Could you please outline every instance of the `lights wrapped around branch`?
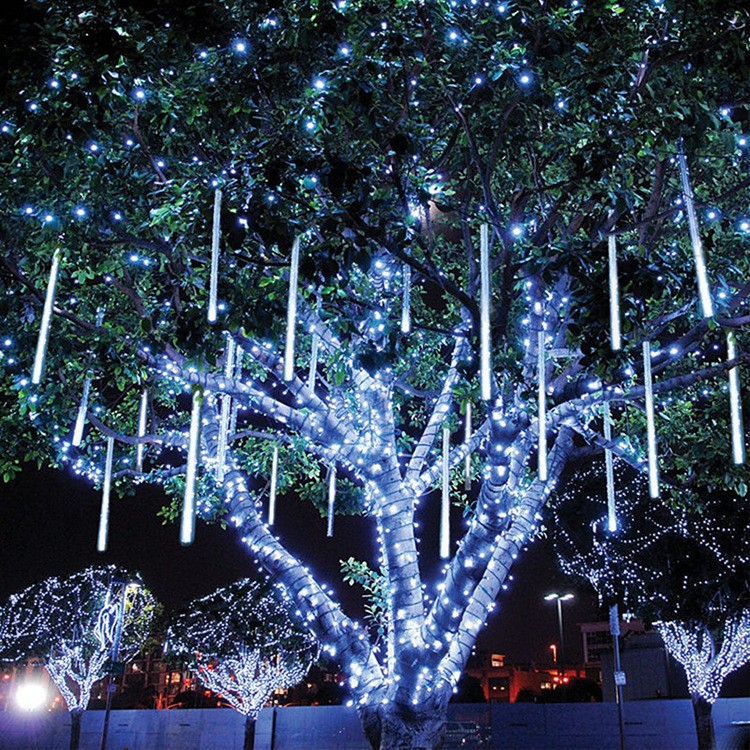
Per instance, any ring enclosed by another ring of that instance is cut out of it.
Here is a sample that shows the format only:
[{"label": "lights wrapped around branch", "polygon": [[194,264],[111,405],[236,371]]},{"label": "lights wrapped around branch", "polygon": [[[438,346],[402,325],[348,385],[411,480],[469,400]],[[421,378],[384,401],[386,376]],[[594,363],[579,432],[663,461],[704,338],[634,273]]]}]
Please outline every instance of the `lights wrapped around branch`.
[{"label": "lights wrapped around branch", "polygon": [[401,329],[402,333],[407,334],[411,332],[411,304],[410,306],[412,276],[411,267],[406,263],[402,263],[402,299],[401,322]]},{"label": "lights wrapped around branch", "polygon": [[484,401],[491,399],[491,357],[490,334],[490,315],[491,295],[489,249],[489,227],[486,223],[481,225],[480,234],[480,385],[481,397]]},{"label": "lights wrapped around branch", "polygon": [[215,323],[217,319],[218,275],[220,244],[221,214],[222,194],[221,189],[216,188],[214,195],[212,234],[211,261],[209,287],[209,300],[207,318],[209,323]]},{"label": "lights wrapped around branch", "polygon": [[545,331],[539,331],[537,342],[538,398],[538,476],[541,481],[546,481],[548,474],[547,458],[548,456],[546,428],[546,366],[545,343]]},{"label": "lights wrapped around branch", "polygon": [[327,516],[327,537],[333,537],[334,531],[335,502],[336,498],[336,490],[337,470],[335,465],[333,465],[329,468],[328,477],[328,493]]},{"label": "lights wrapped around branch", "polygon": [[651,349],[649,341],[643,341],[643,355],[645,398],[645,403],[647,423],[648,474],[649,478],[649,493],[652,498],[658,498],[660,493],[659,482],[659,471],[656,438],[654,404],[651,364]]},{"label": "lights wrapped around branch", "polygon": [[616,237],[613,233],[608,236],[608,262],[609,284],[610,312],[610,329],[611,347],[613,351],[617,351],[621,349],[620,303],[619,298],[619,284],[617,262],[617,252]]},{"label": "lights wrapped around branch", "polygon": [[102,490],[102,497],[97,542],[97,552],[105,552],[107,549],[109,522],[110,508],[110,501],[113,461],[114,443],[114,437],[107,437],[107,443],[104,476]]},{"label": "lights wrapped around branch", "polygon": [[54,306],[59,268],[62,257],[62,252],[60,248],[56,248],[53,255],[44,304],[31,380],[32,384],[40,384],[43,372],[49,338],[49,334]]},{"label": "lights wrapped around branch", "polygon": [[446,426],[443,427],[442,456],[442,489],[440,523],[440,559],[448,559],[450,556],[450,468],[449,464],[450,454],[450,429]]},{"label": "lights wrapped around branch", "polygon": [[199,387],[194,387],[192,399],[192,406],[187,458],[185,485],[180,530],[180,544],[189,546],[194,540],[195,533],[196,513],[195,487],[197,477],[200,443],[203,397],[204,399],[203,389]]},{"label": "lights wrapped around branch", "polygon": [[[730,410],[731,422],[732,446],[733,462],[737,465],[744,464],[745,458],[744,433],[739,374],[739,368],[735,366],[729,369],[728,375],[729,383]],[[734,332],[730,331],[727,334],[727,358],[729,362],[736,358],[736,345]]]},{"label": "lights wrapped around branch", "polygon": [[[615,501],[613,454],[610,449],[605,449],[606,488],[607,502],[608,529],[611,533],[617,531],[617,521]],[[605,400],[603,410],[604,437],[607,442],[612,442],[612,429],[610,407],[609,402]]]},{"label": "lights wrapped around branch", "polygon": [[300,237],[298,236],[293,241],[290,265],[287,316],[287,323],[283,369],[283,379],[288,382],[294,378],[294,359],[295,333],[297,313],[298,273],[299,269]]},{"label": "lights wrapped around branch", "polygon": [[269,496],[268,519],[268,525],[272,527],[275,521],[276,501],[278,478],[278,465],[279,453],[278,446],[274,446],[273,450],[271,472]]},{"label": "lights wrapped around branch", "polygon": [[678,145],[678,152],[677,156],[681,177],[683,196],[687,215],[695,268],[703,318],[713,317],[713,307],[707,275],[706,265],[697,217],[695,210],[693,194],[686,160],[681,141]]}]

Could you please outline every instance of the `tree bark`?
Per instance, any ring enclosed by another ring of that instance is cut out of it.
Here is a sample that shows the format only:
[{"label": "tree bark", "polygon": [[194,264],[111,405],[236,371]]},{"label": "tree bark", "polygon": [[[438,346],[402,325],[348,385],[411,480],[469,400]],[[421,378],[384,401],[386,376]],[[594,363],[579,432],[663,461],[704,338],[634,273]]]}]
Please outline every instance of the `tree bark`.
[{"label": "tree bark", "polygon": [[243,746],[243,750],[254,750],[254,745],[256,722],[256,718],[248,714],[245,718],[244,741]]},{"label": "tree bark", "polygon": [[81,722],[82,711],[75,710],[70,712],[71,722],[71,726],[69,750],[78,750],[80,744]]},{"label": "tree bark", "polygon": [[427,709],[415,710],[390,702],[379,706],[360,708],[359,713],[365,734],[373,750],[438,750],[444,744],[447,714],[446,707],[431,706]]},{"label": "tree bark", "polygon": [[716,750],[716,744],[714,726],[712,715],[712,704],[699,695],[693,693],[692,700],[698,744],[698,750]]}]

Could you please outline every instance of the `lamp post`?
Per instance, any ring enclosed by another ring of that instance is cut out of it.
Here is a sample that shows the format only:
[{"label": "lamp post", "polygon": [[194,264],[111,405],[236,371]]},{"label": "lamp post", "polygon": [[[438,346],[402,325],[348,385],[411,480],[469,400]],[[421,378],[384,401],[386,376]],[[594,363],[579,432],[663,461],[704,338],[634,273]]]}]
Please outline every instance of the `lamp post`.
[{"label": "lamp post", "polygon": [[555,593],[550,593],[543,598],[547,602],[556,601],[557,605],[559,636],[559,648],[558,671],[563,670],[561,673],[564,677],[564,636],[563,623],[562,602],[573,599],[574,595],[570,593],[562,595]]},{"label": "lamp post", "polygon": [[128,590],[131,586],[137,588],[140,586],[140,582],[113,579],[109,585],[116,584],[122,585],[122,599],[120,604],[114,637],[111,652],[111,666],[109,672],[109,677],[107,683],[107,690],[104,721],[103,726],[100,746],[100,750],[106,750],[108,727],[111,709],[112,696],[115,691],[114,676],[113,671],[118,658],[124,621],[124,616],[127,599]]}]

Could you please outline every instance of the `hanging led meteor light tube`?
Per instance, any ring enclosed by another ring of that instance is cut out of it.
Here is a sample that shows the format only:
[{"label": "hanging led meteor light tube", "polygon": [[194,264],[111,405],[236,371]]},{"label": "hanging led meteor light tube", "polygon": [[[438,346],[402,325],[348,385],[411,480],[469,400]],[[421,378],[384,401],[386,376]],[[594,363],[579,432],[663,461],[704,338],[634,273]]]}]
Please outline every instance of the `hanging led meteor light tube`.
[{"label": "hanging led meteor light tube", "polygon": [[538,476],[541,481],[546,481],[548,476],[547,455],[546,412],[546,367],[545,344],[545,331],[538,331],[538,363],[537,367],[538,371]]},{"label": "hanging led meteor light tube", "polygon": [[268,517],[268,525],[272,527],[275,521],[276,501],[278,477],[278,459],[279,455],[278,446],[274,446],[273,450],[271,472],[269,496]]},{"label": "hanging led meteor light tube", "polygon": [[113,460],[114,442],[114,437],[107,437],[107,444],[104,477],[102,491],[102,499],[97,541],[97,552],[105,552],[107,548],[110,508],[110,498]]},{"label": "hanging led meteor light tube", "polygon": [[[732,443],[733,462],[737,465],[744,464],[745,460],[744,431],[739,376],[739,370],[736,366],[729,369],[728,375],[729,385]],[[730,331],[727,334],[727,361],[736,359],[736,345],[734,332]]]},{"label": "hanging led meteor light tube", "polygon": [[481,224],[480,233],[480,385],[481,397],[484,401],[491,399],[491,361],[490,338],[490,305],[491,301],[489,248],[489,224]]},{"label": "hanging led meteor light tube", "polygon": [[[464,439],[467,446],[472,434],[472,406],[470,401],[467,400],[465,410],[465,432]],[[464,482],[465,490],[470,491],[472,483],[471,472],[471,452],[469,451],[466,456],[464,470]]]},{"label": "hanging led meteor light tube", "polygon": [[[138,432],[137,434],[140,439],[146,435],[148,399],[148,391],[144,388],[141,394],[139,411]],[[143,472],[144,444],[139,442],[136,447],[136,471]]]},{"label": "hanging led meteor light tube", "polygon": [[217,319],[218,270],[219,264],[221,217],[222,189],[216,188],[214,195],[211,258],[211,262],[209,288],[209,301],[207,317],[209,323],[215,323]]},{"label": "hanging led meteor light tube", "polygon": [[314,391],[317,374],[317,369],[319,350],[319,338],[317,333],[313,329],[312,334],[311,353],[307,385],[308,389]]},{"label": "hanging led meteor light tube", "polygon": [[402,263],[402,302],[401,329],[402,333],[407,334],[411,331],[411,312],[410,308],[411,288],[412,275],[411,268],[407,263]]},{"label": "hanging led meteor light tube", "polygon": [[328,496],[327,519],[327,537],[333,537],[334,531],[334,521],[335,509],[336,489],[337,471],[335,465],[332,465],[329,470],[328,477]]},{"label": "hanging led meteor light tube", "polygon": [[609,282],[610,308],[610,323],[611,347],[613,351],[619,351],[621,346],[620,306],[619,295],[619,286],[617,262],[617,254],[616,237],[613,233],[608,236],[608,260]]},{"label": "hanging led meteor light tube", "polygon": [[[92,380],[91,376],[87,375],[84,380],[81,399],[78,410],[71,443],[73,447],[79,447],[82,441],[86,418],[88,409],[88,405]],[[96,324],[97,328],[103,324],[104,308],[101,307],[97,309]]]},{"label": "hanging led meteor light tube", "polygon": [[293,241],[290,265],[286,336],[284,360],[283,379],[288,382],[294,378],[294,353],[297,304],[298,272],[299,266],[300,238],[296,237]]},{"label": "hanging led meteor light tube", "polygon": [[39,385],[43,374],[51,324],[56,292],[56,286],[62,254],[61,248],[56,248],[54,252],[48,282],[43,310],[31,380],[32,384]]},{"label": "hanging led meteor light tube", "polygon": [[440,524],[440,559],[448,559],[450,555],[450,471],[449,467],[450,445],[450,431],[448,427],[443,427],[442,455],[442,490]]},{"label": "hanging led meteor light tube", "polygon": [[[234,377],[240,379],[242,374],[242,362],[244,353],[242,347],[236,347],[235,350]],[[237,402],[233,400],[232,404],[229,427],[229,434],[234,434],[236,431],[238,408]]]},{"label": "hanging led meteor light tube", "polygon": [[651,498],[658,498],[660,493],[659,480],[659,473],[656,438],[651,362],[651,350],[649,341],[643,341],[644,380],[645,390],[645,402],[647,422],[648,473],[649,477],[649,490]]},{"label": "hanging led meteor light tube", "polygon": [[[615,502],[614,474],[613,465],[613,454],[611,450],[605,449],[606,486],[608,519],[608,530],[611,532],[617,531],[617,522]],[[609,402],[605,400],[603,408],[604,435],[605,441],[612,442],[612,430],[610,408]]]},{"label": "hanging led meteor light tube", "polygon": [[707,275],[705,260],[698,222],[694,204],[694,199],[687,166],[687,162],[683,150],[681,141],[678,145],[678,152],[677,156],[680,172],[684,199],[688,222],[702,312],[704,318],[713,317],[713,307]]},{"label": "hanging led meteor light tube", "polygon": [[196,511],[195,488],[198,467],[203,399],[203,388],[195,387],[193,391],[192,404],[185,483],[185,490],[182,510],[180,530],[180,543],[185,546],[192,544],[195,536]]},{"label": "hanging led meteor light tube", "polygon": [[79,447],[82,441],[88,406],[91,383],[91,378],[87,376],[84,381],[81,398],[77,414],[71,443],[75,447]]},{"label": "hanging led meteor light tube", "polygon": [[[226,455],[231,417],[232,400],[230,394],[224,393],[222,399],[217,450],[217,457],[216,480],[218,484],[223,484],[226,467]],[[225,352],[225,376],[227,380],[232,378],[233,372],[236,346],[233,338],[228,333]]]}]

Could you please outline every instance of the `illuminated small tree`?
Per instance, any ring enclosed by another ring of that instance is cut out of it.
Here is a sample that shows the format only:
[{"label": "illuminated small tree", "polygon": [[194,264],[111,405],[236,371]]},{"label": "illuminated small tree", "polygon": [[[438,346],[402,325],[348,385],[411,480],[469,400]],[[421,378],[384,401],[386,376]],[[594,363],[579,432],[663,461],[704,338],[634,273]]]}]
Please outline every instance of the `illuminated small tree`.
[{"label": "illuminated small tree", "polygon": [[79,745],[81,716],[89,704],[92,686],[107,674],[108,661],[113,657],[113,646],[119,636],[118,660],[127,661],[139,651],[148,636],[156,604],[151,594],[141,586],[125,571],[112,566],[92,567],[64,578],[51,577],[10,597],[0,611],[0,657],[10,660],[19,660],[34,656],[42,660],[65,702],[71,717],[70,750],[75,750]]},{"label": "illuminated small tree", "polygon": [[746,575],[750,561],[750,533],[745,522],[735,523],[735,519],[748,518],[750,504],[745,497],[716,494],[705,497],[697,508],[669,507],[650,498],[643,482],[625,470],[617,479],[617,503],[618,529],[607,531],[607,504],[602,477],[595,473],[586,480],[578,476],[554,505],[555,521],[552,525],[556,548],[564,572],[589,579],[605,605],[619,604],[630,612],[654,624],[670,654],[683,666],[693,704],[699,750],[714,750],[716,743],[711,711],[726,676],[750,661],[750,586]]},{"label": "illuminated small tree", "polygon": [[252,750],[257,715],[274,692],[294,686],[304,677],[318,653],[317,643],[311,635],[299,629],[290,619],[289,602],[284,602],[282,592],[275,593],[257,582],[245,579],[190,603],[184,612],[173,618],[168,631],[166,652],[186,659],[199,673],[201,681],[211,690],[219,694],[246,718],[244,748]]}]

